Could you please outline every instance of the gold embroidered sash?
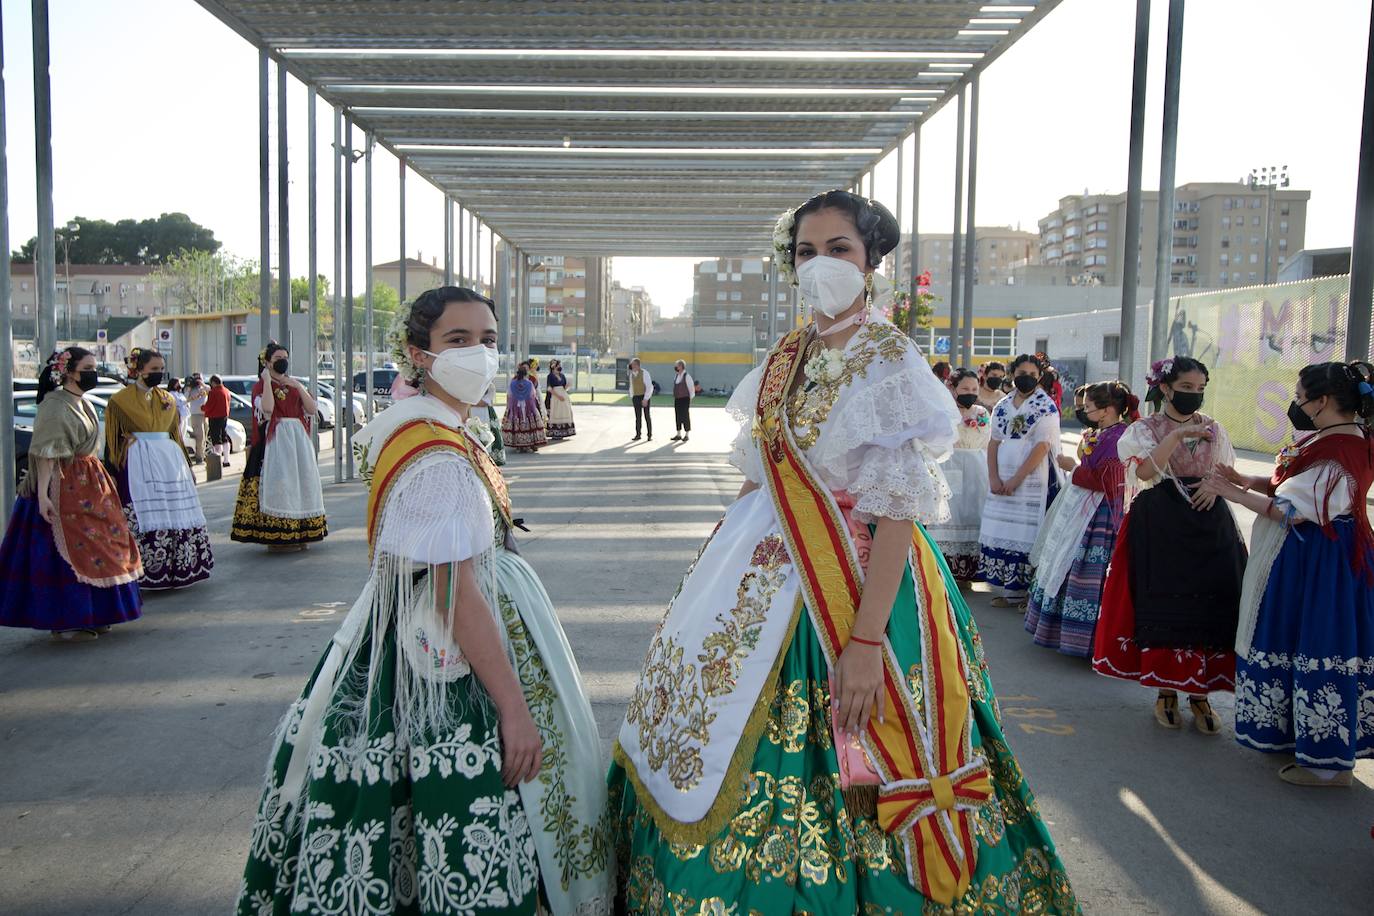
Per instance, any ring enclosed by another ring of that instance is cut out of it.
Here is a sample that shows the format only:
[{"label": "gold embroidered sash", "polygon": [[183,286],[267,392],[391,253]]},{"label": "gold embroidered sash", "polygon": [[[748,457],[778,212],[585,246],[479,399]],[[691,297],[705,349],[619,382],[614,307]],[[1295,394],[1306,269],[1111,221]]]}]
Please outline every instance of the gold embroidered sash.
[{"label": "gold embroidered sash", "polygon": [[380,524],[380,514],[391,488],[404,472],[418,460],[439,450],[453,450],[464,456],[471,464],[487,489],[494,505],[508,526],[512,524],[511,508],[507,486],[499,470],[484,449],[464,431],[448,427],[430,419],[416,419],[401,425],[386,439],[373,471],[367,511],[367,537],[370,553]]},{"label": "gold embroidered sash", "polygon": [[[871,717],[860,740],[881,779],[877,816],[885,831],[903,838],[909,880],[927,897],[948,906],[968,889],[976,863],[977,843],[972,820],[993,789],[986,762],[972,751],[970,739],[970,702],[952,607],[933,551],[917,531],[912,541],[911,566],[916,592],[924,684],[924,706],[918,705],[905,681],[890,641],[885,638],[882,649],[887,713],[883,722]],[[862,594],[862,572],[841,515],[830,492],[814,476],[793,439],[782,408],[800,370],[808,329],[797,329],[785,336],[770,354],[761,383],[754,426],[767,484],[788,549],[800,576],[806,604],[832,672],[848,642]]]}]

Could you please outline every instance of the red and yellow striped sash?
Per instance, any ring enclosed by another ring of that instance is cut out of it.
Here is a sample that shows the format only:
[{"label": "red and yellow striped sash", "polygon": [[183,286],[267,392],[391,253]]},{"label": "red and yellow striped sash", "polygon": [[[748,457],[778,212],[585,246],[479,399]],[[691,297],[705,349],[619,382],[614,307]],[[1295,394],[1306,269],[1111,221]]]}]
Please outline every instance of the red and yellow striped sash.
[{"label": "red and yellow striped sash", "polygon": [[486,487],[494,505],[509,526],[512,519],[508,488],[499,470],[484,449],[472,440],[465,431],[449,427],[432,420],[423,418],[410,421],[398,427],[384,443],[373,470],[367,510],[367,537],[370,553],[375,542],[381,511],[394,484],[415,462],[439,450],[457,451],[469,461]]},{"label": "red and yellow striped sash", "polygon": [[[970,737],[970,701],[953,612],[934,553],[917,531],[913,539],[911,558],[921,642],[924,707],[918,705],[904,678],[890,641],[884,640],[883,650],[887,716],[881,721],[870,719],[860,740],[882,779],[878,807],[879,822],[887,832],[903,837],[909,878],[924,895],[948,906],[968,889],[976,862],[977,843],[972,822],[978,809],[993,793],[986,762],[972,751]],[[832,671],[849,639],[863,591],[861,568],[834,497],[813,475],[792,438],[782,409],[801,366],[807,328],[790,332],[768,356],[753,424],[769,488],[789,552],[800,573],[806,603]]]}]

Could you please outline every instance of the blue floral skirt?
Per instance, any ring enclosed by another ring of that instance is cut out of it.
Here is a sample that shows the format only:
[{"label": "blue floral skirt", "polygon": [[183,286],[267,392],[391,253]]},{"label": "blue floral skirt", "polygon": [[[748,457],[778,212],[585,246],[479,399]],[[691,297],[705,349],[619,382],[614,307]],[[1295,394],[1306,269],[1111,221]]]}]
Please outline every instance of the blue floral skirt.
[{"label": "blue floral skirt", "polygon": [[1037,582],[1032,584],[1025,624],[1035,643],[1072,656],[1091,658],[1106,574],[1116,541],[1117,530],[1112,520],[1113,507],[1104,499],[1090,521],[1063,583],[1055,595],[1047,595]]},{"label": "blue floral skirt", "polygon": [[1238,661],[1236,692],[1236,730],[1239,743],[1264,752],[1292,752],[1301,765],[1337,769],[1352,769],[1357,758],[1374,757],[1374,589],[1354,572],[1351,561],[1356,542],[1356,521],[1347,515],[1333,521],[1337,538],[1329,540],[1315,523],[1304,522],[1292,527],[1272,567],[1261,603],[1249,653]]},{"label": "blue floral skirt", "polygon": [[141,616],[141,596],[137,582],[100,588],[78,581],[70,566],[58,552],[51,526],[40,515],[37,497],[20,497],[16,502],[0,551],[0,625],[56,631],[107,626],[134,620]]}]

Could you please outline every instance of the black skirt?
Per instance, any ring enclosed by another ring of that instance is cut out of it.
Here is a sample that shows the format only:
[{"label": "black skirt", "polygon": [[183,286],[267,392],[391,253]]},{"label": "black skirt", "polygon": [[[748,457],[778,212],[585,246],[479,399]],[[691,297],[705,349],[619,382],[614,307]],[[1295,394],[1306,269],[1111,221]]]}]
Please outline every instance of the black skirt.
[{"label": "black skirt", "polygon": [[[1142,647],[1231,650],[1235,644],[1242,579],[1247,558],[1246,548],[1231,511],[1221,498],[1207,511],[1196,511],[1171,480],[1164,480],[1139,495],[1131,505],[1129,542],[1136,642]],[[1197,484],[1197,478],[1185,478],[1180,481],[1192,489]]]}]

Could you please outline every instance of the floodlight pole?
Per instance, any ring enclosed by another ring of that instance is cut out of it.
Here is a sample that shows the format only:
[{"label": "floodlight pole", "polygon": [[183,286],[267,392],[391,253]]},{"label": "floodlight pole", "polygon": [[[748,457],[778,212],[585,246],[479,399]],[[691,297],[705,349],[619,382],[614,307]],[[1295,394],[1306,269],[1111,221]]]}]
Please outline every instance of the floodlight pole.
[{"label": "floodlight pole", "polygon": [[278,256],[279,264],[278,279],[279,301],[278,344],[291,350],[289,320],[292,306],[291,277],[289,266],[289,185],[288,162],[287,81],[287,72],[285,67],[279,65],[277,69],[277,121],[278,225]]},{"label": "floodlight pole", "polygon": [[[1150,0],[1137,0],[1133,76],[1130,118],[1130,144],[1128,156],[1128,185],[1126,195],[1127,205],[1123,252],[1124,259],[1122,301],[1119,336],[1119,362],[1118,377],[1129,385],[1135,385],[1135,357],[1136,315],[1139,279],[1139,251],[1141,227],[1142,195],[1141,190],[1150,16]],[[1160,212],[1158,218],[1163,220],[1171,215]]]},{"label": "floodlight pole", "polygon": [[972,366],[974,328],[974,302],[977,256],[977,244],[975,220],[977,173],[979,106],[979,76],[974,74],[969,89],[970,99],[968,153],[967,205],[963,297],[962,308],[963,314],[959,366],[968,367]]},{"label": "floodlight pole", "polygon": [[1366,79],[1364,89],[1352,249],[1351,272],[1345,357],[1346,361],[1369,360],[1371,352],[1371,301],[1374,297],[1374,11],[1372,9],[1370,31],[1367,46]]},{"label": "floodlight pole", "polygon": [[[337,376],[341,387],[347,386],[350,422],[345,432],[345,480],[353,480],[355,471],[353,445],[354,410],[352,397],[353,371],[355,351],[355,304],[353,288],[353,249],[354,227],[353,204],[353,171],[354,159],[352,146],[353,124],[351,117],[344,115],[345,142],[341,152],[344,158],[344,226],[343,233],[345,257],[344,270],[345,298],[346,302],[344,332],[344,362]],[[366,422],[368,418],[364,416],[361,421]]]},{"label": "floodlight pole", "polygon": [[892,275],[894,279],[894,284],[899,284],[903,274],[902,270],[903,262],[903,247],[901,243],[904,189],[904,143],[900,138],[896,145],[896,192],[895,211],[894,215],[898,226],[898,243],[893,253],[894,257],[892,268]]},{"label": "floodlight pole", "polygon": [[1151,322],[1149,357],[1151,361],[1167,358],[1170,311],[1169,306],[1172,268],[1173,228],[1175,204],[1175,174],[1182,46],[1185,0],[1169,0],[1165,72],[1164,103],[1158,200],[1157,243]]},{"label": "floodlight pole", "polygon": [[264,345],[271,336],[270,314],[272,297],[270,219],[271,154],[270,145],[269,94],[270,77],[268,51],[261,49],[259,57],[259,174],[260,242],[259,279],[260,345]]},{"label": "floodlight pole", "polygon": [[962,87],[957,97],[956,155],[955,167],[953,227],[951,241],[951,257],[950,280],[951,297],[950,308],[949,350],[948,357],[951,362],[957,359],[958,344],[962,340],[961,323],[961,295],[963,244],[961,232],[964,178],[964,148],[966,113],[966,93]]}]

